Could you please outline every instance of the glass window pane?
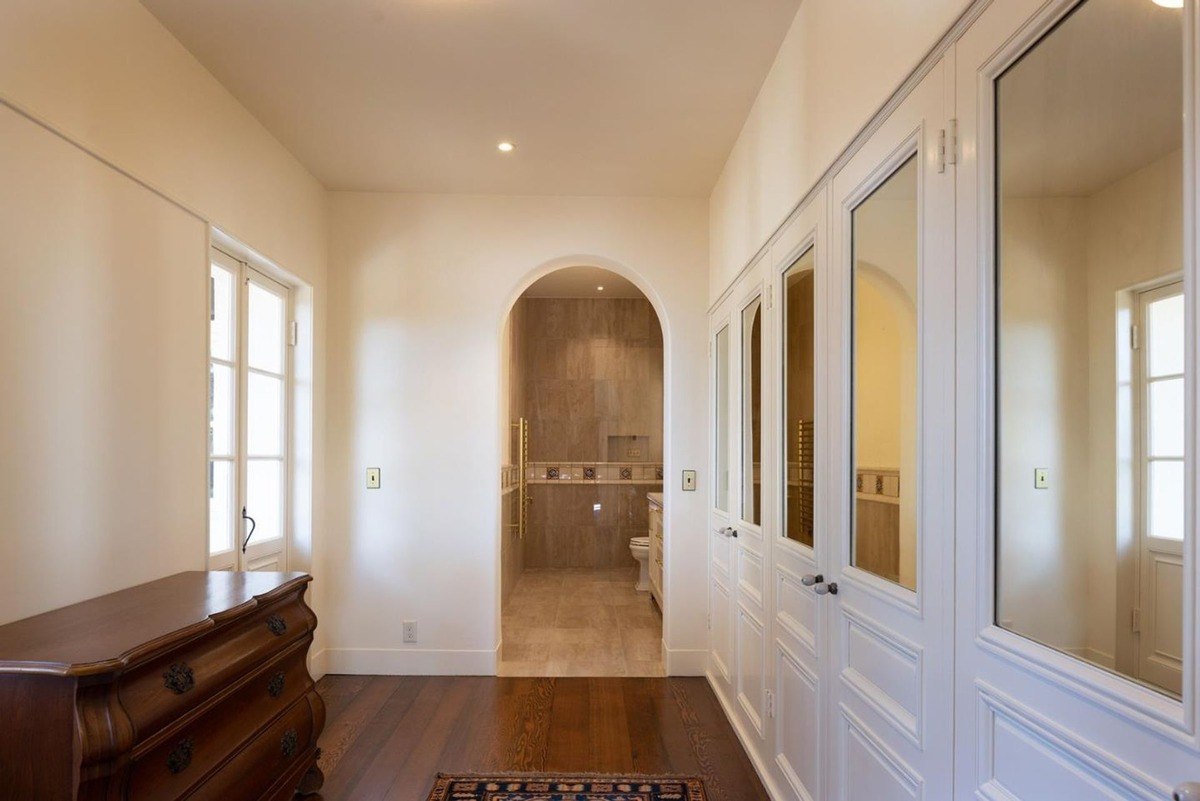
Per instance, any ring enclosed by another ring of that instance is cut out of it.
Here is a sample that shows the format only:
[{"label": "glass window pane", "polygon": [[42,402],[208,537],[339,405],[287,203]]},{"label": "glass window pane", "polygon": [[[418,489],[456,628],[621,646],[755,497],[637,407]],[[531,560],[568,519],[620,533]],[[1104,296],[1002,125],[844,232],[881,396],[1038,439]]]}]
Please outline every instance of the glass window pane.
[{"label": "glass window pane", "polygon": [[918,252],[917,161],[913,156],[852,212],[853,277],[853,444],[855,463],[853,510],[853,564],[910,589],[916,589],[917,515],[917,302]]},{"label": "glass window pane", "polygon": [[814,449],[815,445],[814,300],[814,250],[809,248],[787,272],[784,279],[785,302],[783,308],[784,387],[785,399],[784,431],[784,452],[786,471],[784,476],[785,518],[784,535],[791,540],[812,546],[814,542]]},{"label": "glass window pane", "polygon": [[248,292],[248,358],[250,367],[271,372],[283,373],[284,321],[284,299],[272,293],[251,281]]},{"label": "glass window pane", "polygon": [[[247,465],[247,514],[256,521],[251,544],[282,537],[281,520],[283,500],[282,487],[282,461],[250,459]],[[247,527],[245,533],[249,533],[249,523],[245,522]]]},{"label": "glass window pane", "polygon": [[247,419],[247,453],[252,456],[282,456],[283,405],[284,406],[282,379],[251,372],[248,376],[247,388],[248,392]]},{"label": "glass window pane", "polygon": [[[1153,571],[1175,545],[1162,540],[1183,537],[1182,460],[1146,461],[1151,454],[1183,455],[1181,384],[1145,379],[1182,373],[1183,303],[1155,289],[1183,268],[1184,12],[1150,2],[1083,0],[995,81],[994,114],[995,157],[995,245],[995,545],[997,625],[1175,696],[1180,693],[1182,672],[1154,658],[1155,643],[1178,641],[1183,598]],[[1140,635],[1126,637],[1137,598],[1143,599]],[[1131,339],[1129,326],[1139,325],[1140,336]]]},{"label": "glass window pane", "polygon": [[727,325],[717,333],[715,340],[715,388],[716,424],[715,437],[716,463],[714,474],[716,485],[715,497],[716,509],[729,512],[729,339],[729,330]]},{"label": "glass window pane", "polygon": [[1149,424],[1150,444],[1148,456],[1155,457],[1182,457],[1184,453],[1184,427],[1185,423],[1184,400],[1184,378],[1175,378],[1156,381],[1150,384],[1149,399]]},{"label": "glass window pane", "polygon": [[209,543],[210,553],[216,553],[230,550],[233,546],[233,508],[234,504],[233,473],[233,463],[228,461],[209,461]]},{"label": "glass window pane", "polygon": [[1181,374],[1184,370],[1184,347],[1185,343],[1184,322],[1184,296],[1180,294],[1150,303],[1147,309],[1147,342],[1149,354],[1149,376],[1155,376]]},{"label": "glass window pane", "polygon": [[234,403],[234,374],[232,368],[218,364],[210,364],[210,393],[209,397],[210,425],[209,447],[211,455],[224,456],[233,456],[234,440],[234,420],[235,416]]},{"label": "glass window pane", "polygon": [[750,523],[759,524],[761,515],[761,447],[762,358],[761,299],[757,299],[742,311],[742,459],[741,464],[742,486],[742,518]]},{"label": "glass window pane", "polygon": [[211,267],[212,285],[210,335],[210,350],[213,357],[229,361],[233,358],[234,302],[234,278],[231,272],[213,263]]},{"label": "glass window pane", "polygon": [[1151,536],[1171,540],[1182,540],[1184,535],[1184,463],[1180,461],[1152,461],[1149,466],[1149,491],[1147,495],[1149,507],[1149,528]]}]

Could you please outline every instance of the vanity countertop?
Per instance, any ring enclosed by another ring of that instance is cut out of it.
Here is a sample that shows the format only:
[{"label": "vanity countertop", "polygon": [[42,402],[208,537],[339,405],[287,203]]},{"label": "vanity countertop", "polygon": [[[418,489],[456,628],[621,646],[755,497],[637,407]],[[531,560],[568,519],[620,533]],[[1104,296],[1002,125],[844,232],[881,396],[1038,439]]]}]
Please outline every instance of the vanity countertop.
[{"label": "vanity countertop", "polygon": [[664,505],[662,492],[649,492],[646,496],[651,503],[662,509]]}]

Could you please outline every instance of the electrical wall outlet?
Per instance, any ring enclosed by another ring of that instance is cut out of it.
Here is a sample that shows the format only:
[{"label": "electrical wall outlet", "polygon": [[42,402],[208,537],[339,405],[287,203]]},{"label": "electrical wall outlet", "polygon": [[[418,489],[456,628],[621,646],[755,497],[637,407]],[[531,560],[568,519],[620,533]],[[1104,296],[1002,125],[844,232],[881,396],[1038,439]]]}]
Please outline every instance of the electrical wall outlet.
[{"label": "electrical wall outlet", "polygon": [[693,470],[684,470],[682,474],[683,478],[682,483],[682,487],[683,491],[696,491],[697,487],[697,471]]},{"label": "electrical wall outlet", "polygon": [[366,479],[366,485],[368,489],[378,489],[381,485],[381,472],[380,468],[374,467],[372,468],[367,468]]},{"label": "electrical wall outlet", "polygon": [[408,643],[417,643],[417,621],[413,620],[403,621],[403,642]]}]

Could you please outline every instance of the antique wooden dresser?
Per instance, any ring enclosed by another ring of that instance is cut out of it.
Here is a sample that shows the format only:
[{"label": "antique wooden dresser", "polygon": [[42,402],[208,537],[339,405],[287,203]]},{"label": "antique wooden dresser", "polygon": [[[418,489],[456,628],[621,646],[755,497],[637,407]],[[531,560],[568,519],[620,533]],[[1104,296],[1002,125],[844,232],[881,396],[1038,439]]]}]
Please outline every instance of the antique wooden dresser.
[{"label": "antique wooden dresser", "polygon": [[301,573],[187,572],[0,627],[0,798],[10,801],[203,799],[265,801],[318,791],[323,779],[317,765],[317,739],[324,724],[324,706],[305,663],[317,619],[303,599],[310,577]]}]

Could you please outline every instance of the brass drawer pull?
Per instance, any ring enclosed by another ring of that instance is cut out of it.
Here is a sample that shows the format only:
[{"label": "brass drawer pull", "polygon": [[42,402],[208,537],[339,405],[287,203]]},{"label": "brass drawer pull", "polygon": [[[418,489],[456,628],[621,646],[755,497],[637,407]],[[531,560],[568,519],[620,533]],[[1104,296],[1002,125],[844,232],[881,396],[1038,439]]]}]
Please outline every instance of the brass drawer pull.
[{"label": "brass drawer pull", "polygon": [[266,624],[271,633],[277,636],[281,636],[287,631],[287,624],[283,617],[277,614],[273,614],[266,619]]},{"label": "brass drawer pull", "polygon": [[283,671],[279,671],[273,675],[267,686],[268,692],[271,698],[279,698],[284,691],[285,683],[285,675]]},{"label": "brass drawer pull", "polygon": [[290,758],[295,755],[298,745],[298,737],[295,728],[287,730],[281,740],[281,752],[285,758]]},{"label": "brass drawer pull", "polygon": [[181,695],[192,689],[195,685],[193,670],[185,663],[181,662],[172,664],[167,671],[163,673],[164,686],[176,694]]},{"label": "brass drawer pull", "polygon": [[189,766],[191,762],[194,750],[194,743],[193,738],[189,737],[180,741],[167,757],[167,767],[171,774],[179,774]]}]

